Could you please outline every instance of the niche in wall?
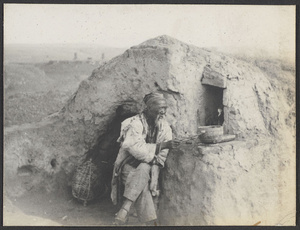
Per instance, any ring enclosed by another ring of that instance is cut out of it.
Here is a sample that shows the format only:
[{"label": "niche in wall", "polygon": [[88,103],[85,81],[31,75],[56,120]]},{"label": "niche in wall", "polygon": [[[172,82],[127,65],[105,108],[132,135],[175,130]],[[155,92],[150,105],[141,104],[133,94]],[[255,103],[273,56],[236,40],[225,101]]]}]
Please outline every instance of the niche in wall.
[{"label": "niche in wall", "polygon": [[203,108],[203,113],[202,111],[203,116],[201,125],[223,125],[224,120],[223,105],[223,94],[226,87],[226,77],[211,68],[210,65],[204,67],[203,75],[201,79],[201,82],[203,86],[202,102]]}]

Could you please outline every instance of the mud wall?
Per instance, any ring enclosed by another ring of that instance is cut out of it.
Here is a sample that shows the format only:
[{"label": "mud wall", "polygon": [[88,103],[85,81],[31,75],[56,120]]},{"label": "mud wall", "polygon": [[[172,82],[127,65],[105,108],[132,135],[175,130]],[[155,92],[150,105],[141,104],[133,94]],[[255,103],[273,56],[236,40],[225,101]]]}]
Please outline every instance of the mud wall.
[{"label": "mud wall", "polygon": [[288,213],[287,210],[279,210],[282,208],[280,200],[280,174],[278,158],[279,153],[268,139],[260,139],[262,140],[233,141],[225,143],[210,145],[203,145],[183,146],[178,150],[173,150],[170,154],[167,160],[167,166],[163,173],[163,191],[159,208],[160,212],[160,224],[165,225],[253,225],[260,222],[260,225],[278,225],[284,216],[282,212]]}]

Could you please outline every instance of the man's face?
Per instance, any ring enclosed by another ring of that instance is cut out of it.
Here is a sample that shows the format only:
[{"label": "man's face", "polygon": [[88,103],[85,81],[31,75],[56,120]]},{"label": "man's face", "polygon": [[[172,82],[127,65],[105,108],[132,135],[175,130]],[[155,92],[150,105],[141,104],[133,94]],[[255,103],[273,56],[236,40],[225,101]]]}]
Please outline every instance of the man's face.
[{"label": "man's face", "polygon": [[161,102],[158,102],[154,104],[149,108],[148,109],[149,114],[148,112],[149,117],[154,120],[163,118],[165,116],[167,108],[167,104],[163,101],[159,101]]}]

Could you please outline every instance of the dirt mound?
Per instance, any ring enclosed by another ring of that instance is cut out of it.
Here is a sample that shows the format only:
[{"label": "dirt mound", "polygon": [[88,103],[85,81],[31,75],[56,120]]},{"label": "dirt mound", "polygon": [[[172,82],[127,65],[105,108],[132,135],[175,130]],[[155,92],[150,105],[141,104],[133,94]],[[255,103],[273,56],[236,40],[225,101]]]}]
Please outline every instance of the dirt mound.
[{"label": "dirt mound", "polygon": [[[119,131],[121,121],[141,110],[143,95],[153,91],[159,91],[163,93],[169,105],[167,118],[176,132],[174,136],[183,137],[197,134],[197,126],[202,125],[209,125],[218,108],[222,107],[224,114],[224,130],[226,134],[235,134],[240,141],[252,140],[259,145],[256,153],[258,161],[250,163],[264,165],[265,174],[277,179],[266,186],[259,187],[256,194],[262,193],[266,196],[270,196],[272,186],[278,185],[275,196],[278,202],[273,206],[267,206],[265,211],[272,213],[277,209],[280,217],[285,202],[294,192],[292,185],[283,178],[293,178],[295,166],[292,160],[295,155],[294,130],[295,124],[294,103],[287,99],[295,98],[293,90],[286,91],[294,85],[281,86],[282,81],[280,77],[270,80],[272,74],[250,63],[183,43],[168,36],[162,36],[133,47],[114,59],[96,69],[88,79],[82,81],[78,89],[70,98],[62,110],[38,123],[5,129],[5,189],[12,195],[24,194],[29,188],[36,189],[44,186],[49,193],[63,187],[58,177],[69,181],[79,159],[86,153],[92,152],[97,153],[100,161],[109,162],[103,173],[109,182],[111,170],[118,148],[115,144]],[[179,189],[176,194],[170,188],[164,198],[178,196],[194,197],[180,200],[171,207],[183,216],[195,211],[194,201],[209,200],[212,193],[206,191],[203,196],[191,196],[199,184],[187,188],[191,190]],[[201,167],[190,172],[208,183],[212,175],[217,175],[218,166],[207,161],[209,169]],[[184,153],[179,159],[171,157],[164,173],[170,173],[168,186],[176,186],[180,183],[168,168],[174,159],[179,167],[190,158]],[[243,210],[250,210],[251,205],[259,205],[260,196],[256,196],[233,208],[232,213],[243,215]],[[211,184],[218,191],[227,188],[228,196],[238,200],[248,196],[250,190],[246,190],[242,195],[238,194],[227,184]],[[247,164],[242,172],[244,177],[253,180],[252,184],[260,183],[261,167],[248,173],[252,166]],[[202,222],[202,224],[223,224],[222,219],[209,218],[221,213],[222,206],[216,206],[204,215],[212,222]],[[13,184],[21,180],[18,171],[25,167],[31,168],[28,172],[35,180]],[[226,166],[235,169],[242,162],[249,162],[250,155],[238,148],[240,160],[234,164]],[[275,71],[278,75],[285,74],[290,85],[294,80],[294,72],[280,69]],[[214,77],[204,84],[203,75],[205,70],[212,76],[216,76],[222,87],[217,84]],[[271,147],[268,151],[260,147],[261,139],[267,139]],[[184,168],[180,168],[179,177],[187,181]],[[194,220],[187,221],[185,219],[175,224],[195,224]],[[232,155],[225,154],[224,162],[230,162]],[[214,162],[218,162],[222,157],[218,153]],[[285,192],[292,187],[291,193]],[[18,194],[13,193],[17,187]],[[58,163],[52,165],[53,160]],[[232,173],[232,177],[238,174]]]},{"label": "dirt mound", "polygon": [[60,110],[66,102],[69,97],[76,91],[80,82],[88,77],[91,73],[99,64],[77,61],[65,62],[62,61],[58,62],[53,62],[34,64],[6,64],[4,74],[4,86],[5,90],[4,103],[4,122],[5,126],[18,125],[25,124],[23,123],[37,122],[48,115],[56,112]]},{"label": "dirt mound", "polygon": [[4,112],[4,120],[5,118],[4,126],[7,127],[13,125],[21,125],[25,123],[38,122],[42,120],[43,118],[60,110],[64,105],[71,94],[71,92],[51,91],[46,92],[40,92],[20,93],[16,93],[6,97],[5,99]]}]

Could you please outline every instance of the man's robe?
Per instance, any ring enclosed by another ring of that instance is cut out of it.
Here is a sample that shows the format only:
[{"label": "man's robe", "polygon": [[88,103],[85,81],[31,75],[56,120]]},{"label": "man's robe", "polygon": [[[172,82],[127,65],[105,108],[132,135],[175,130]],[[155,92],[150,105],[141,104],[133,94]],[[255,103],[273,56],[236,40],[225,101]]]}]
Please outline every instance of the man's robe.
[{"label": "man's robe", "polygon": [[[113,203],[116,204],[120,201],[122,194],[120,194],[121,187],[120,180],[120,176],[122,172],[122,168],[126,163],[133,158],[145,163],[150,163],[153,159],[155,155],[156,149],[156,144],[154,143],[146,143],[146,139],[149,127],[145,117],[143,113],[137,115],[127,119],[122,122],[120,136],[118,140],[121,144],[121,146],[116,160],[114,165],[112,182],[111,183],[112,188],[111,193],[111,198]],[[164,142],[172,140],[172,131],[169,125],[165,119],[161,119],[159,124],[157,132],[156,143]],[[163,167],[169,150],[165,149],[160,151],[156,156],[157,161],[161,167]]]}]

